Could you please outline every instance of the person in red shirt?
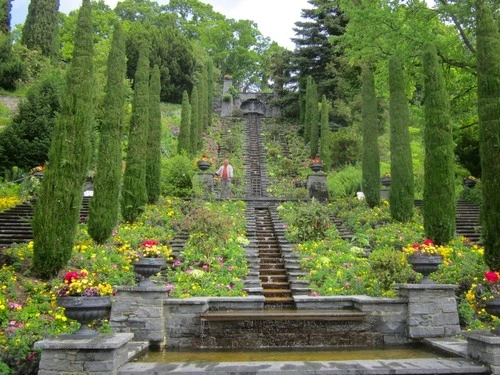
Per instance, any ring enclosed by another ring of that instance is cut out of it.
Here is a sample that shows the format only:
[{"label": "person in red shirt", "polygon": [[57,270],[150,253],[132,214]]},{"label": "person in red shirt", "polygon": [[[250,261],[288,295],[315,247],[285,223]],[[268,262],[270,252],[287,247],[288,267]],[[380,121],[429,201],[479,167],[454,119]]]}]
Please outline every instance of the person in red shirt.
[{"label": "person in red shirt", "polygon": [[233,167],[229,163],[228,159],[225,159],[222,166],[218,169],[216,173],[220,178],[221,182],[220,187],[220,199],[229,199],[231,194],[231,181],[233,177]]}]

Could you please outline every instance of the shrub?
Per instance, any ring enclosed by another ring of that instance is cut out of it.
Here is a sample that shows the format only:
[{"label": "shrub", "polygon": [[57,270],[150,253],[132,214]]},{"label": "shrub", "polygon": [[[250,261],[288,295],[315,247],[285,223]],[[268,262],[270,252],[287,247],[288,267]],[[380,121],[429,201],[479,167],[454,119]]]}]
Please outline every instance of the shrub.
[{"label": "shrub", "polygon": [[392,248],[385,247],[372,251],[368,260],[370,265],[371,273],[378,283],[383,295],[394,295],[394,285],[398,283],[406,283],[414,280],[414,273],[411,268],[411,266],[407,263],[405,255],[400,251],[395,250]]},{"label": "shrub", "polygon": [[178,197],[190,197],[192,190],[192,178],[194,171],[192,164],[192,160],[184,153],[163,161],[162,168],[162,194]]},{"label": "shrub", "polygon": [[291,242],[314,240],[319,240],[325,238],[328,229],[330,224],[330,212],[327,206],[326,206],[314,199],[308,202],[292,203],[285,205],[281,205],[279,209],[283,211],[280,215],[283,215],[289,226],[287,232],[287,236]]},{"label": "shrub", "polygon": [[361,170],[354,166],[347,166],[339,171],[335,173],[329,173],[327,182],[329,194],[331,199],[333,200],[342,198],[353,197],[357,192],[361,190]]}]

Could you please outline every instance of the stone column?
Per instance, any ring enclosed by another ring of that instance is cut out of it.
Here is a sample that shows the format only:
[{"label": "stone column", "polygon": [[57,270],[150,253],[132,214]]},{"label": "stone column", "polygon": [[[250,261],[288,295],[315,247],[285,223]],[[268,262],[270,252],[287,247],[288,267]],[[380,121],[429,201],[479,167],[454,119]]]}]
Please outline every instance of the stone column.
[{"label": "stone column", "polygon": [[498,375],[500,374],[500,336],[494,335],[488,331],[472,331],[463,333],[467,340],[467,355],[471,358],[485,364],[489,365],[491,374]]},{"label": "stone column", "polygon": [[41,349],[41,358],[38,375],[99,375],[103,374],[118,375],[118,368],[124,365],[128,360],[128,348],[127,343],[133,339],[133,333],[115,333],[113,334],[101,334],[96,337],[88,339],[71,339],[64,336],[39,341],[34,344],[35,349]]},{"label": "stone column", "polygon": [[309,174],[307,178],[307,189],[309,194],[309,198],[314,198],[321,202],[328,202],[329,197],[327,185],[327,175],[323,173],[316,173],[314,174]]},{"label": "stone column", "polygon": [[407,334],[409,338],[419,338],[448,337],[456,335],[460,332],[459,319],[455,293],[457,286],[453,285],[433,284],[402,284],[397,286],[400,296],[408,299],[407,320]]},{"label": "stone column", "polygon": [[194,196],[197,198],[209,199],[214,197],[214,187],[213,174],[210,172],[199,172],[193,175],[193,182]]},{"label": "stone column", "polygon": [[167,332],[167,348],[202,348],[202,329],[201,314],[209,309],[208,298],[203,298],[176,299],[168,299],[164,302],[168,317]]},{"label": "stone column", "polygon": [[165,342],[165,322],[164,301],[167,297],[167,288],[163,286],[143,287],[138,286],[134,287],[120,286],[117,289],[111,312],[110,324],[114,332],[129,332],[134,334],[134,341],[148,341],[153,350],[163,349]]}]

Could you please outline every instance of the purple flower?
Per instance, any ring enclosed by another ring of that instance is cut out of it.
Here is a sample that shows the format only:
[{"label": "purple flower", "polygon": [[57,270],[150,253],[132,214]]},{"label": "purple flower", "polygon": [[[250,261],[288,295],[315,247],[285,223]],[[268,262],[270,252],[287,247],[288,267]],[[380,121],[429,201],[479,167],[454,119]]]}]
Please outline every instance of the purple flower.
[{"label": "purple flower", "polygon": [[172,130],[173,135],[175,135],[175,136],[179,135],[179,133],[180,131],[178,126],[174,126]]}]

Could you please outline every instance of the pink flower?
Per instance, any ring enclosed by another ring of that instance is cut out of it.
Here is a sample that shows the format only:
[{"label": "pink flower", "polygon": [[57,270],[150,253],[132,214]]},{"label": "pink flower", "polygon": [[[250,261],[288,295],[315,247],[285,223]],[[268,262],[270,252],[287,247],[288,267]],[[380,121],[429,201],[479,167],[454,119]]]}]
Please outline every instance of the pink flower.
[{"label": "pink flower", "polygon": [[310,293],[310,296],[316,297],[320,295],[316,292],[314,291]]}]

